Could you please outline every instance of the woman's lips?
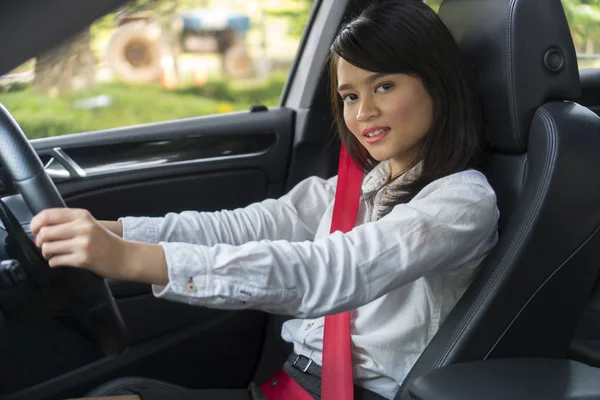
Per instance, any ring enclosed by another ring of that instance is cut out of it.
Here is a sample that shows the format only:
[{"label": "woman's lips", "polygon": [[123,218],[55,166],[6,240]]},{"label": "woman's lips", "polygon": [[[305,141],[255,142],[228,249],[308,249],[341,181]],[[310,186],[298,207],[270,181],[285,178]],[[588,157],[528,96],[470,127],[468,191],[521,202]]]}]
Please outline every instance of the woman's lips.
[{"label": "woman's lips", "polygon": [[376,143],[377,142],[383,139],[389,133],[390,129],[391,128],[385,128],[385,131],[375,136],[370,137],[368,136],[364,136],[366,142],[370,144]]}]

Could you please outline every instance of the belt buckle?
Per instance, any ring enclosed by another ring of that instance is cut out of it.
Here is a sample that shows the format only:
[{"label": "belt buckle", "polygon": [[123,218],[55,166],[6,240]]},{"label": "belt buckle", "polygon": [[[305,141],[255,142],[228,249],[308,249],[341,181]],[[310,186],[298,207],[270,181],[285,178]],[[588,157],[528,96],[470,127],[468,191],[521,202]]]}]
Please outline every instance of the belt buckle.
[{"label": "belt buckle", "polygon": [[300,358],[302,356],[298,354],[292,365],[304,373],[306,373],[313,361],[311,358],[305,357],[306,358],[309,360],[307,364],[304,368],[300,368],[299,366],[296,366],[296,364]]}]

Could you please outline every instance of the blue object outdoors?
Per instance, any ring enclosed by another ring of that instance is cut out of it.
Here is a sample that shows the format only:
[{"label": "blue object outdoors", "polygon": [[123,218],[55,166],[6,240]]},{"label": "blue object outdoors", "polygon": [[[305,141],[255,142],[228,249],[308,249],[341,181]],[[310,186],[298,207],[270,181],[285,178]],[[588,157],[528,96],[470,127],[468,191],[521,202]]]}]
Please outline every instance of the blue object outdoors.
[{"label": "blue object outdoors", "polygon": [[250,20],[249,16],[236,11],[221,9],[200,9],[180,13],[183,23],[184,30],[201,32],[215,30],[233,29],[243,39],[250,28]]}]

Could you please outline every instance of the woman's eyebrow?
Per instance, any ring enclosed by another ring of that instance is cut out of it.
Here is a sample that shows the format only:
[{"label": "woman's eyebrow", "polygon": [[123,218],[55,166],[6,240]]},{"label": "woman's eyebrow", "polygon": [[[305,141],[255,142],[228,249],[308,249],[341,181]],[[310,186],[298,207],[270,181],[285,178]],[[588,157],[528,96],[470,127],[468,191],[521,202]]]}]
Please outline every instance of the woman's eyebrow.
[{"label": "woman's eyebrow", "polygon": [[[374,73],[365,78],[365,83],[371,83],[376,80],[385,76],[390,75],[387,73]],[[337,90],[340,91],[347,90],[353,87],[352,86],[351,84],[341,84],[343,85],[338,86]]]},{"label": "woman's eyebrow", "polygon": [[388,75],[390,74],[386,73],[374,73],[365,79],[366,84],[367,83],[371,83],[378,79],[379,79]]}]

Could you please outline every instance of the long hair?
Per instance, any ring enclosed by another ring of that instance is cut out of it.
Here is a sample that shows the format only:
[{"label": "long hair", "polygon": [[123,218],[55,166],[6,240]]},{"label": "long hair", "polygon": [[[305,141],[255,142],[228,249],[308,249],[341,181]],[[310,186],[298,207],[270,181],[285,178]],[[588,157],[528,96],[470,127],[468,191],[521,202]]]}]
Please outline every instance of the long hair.
[{"label": "long hair", "polygon": [[482,112],[471,71],[466,65],[457,45],[450,32],[434,11],[420,0],[381,0],[369,6],[358,16],[342,27],[332,44],[329,63],[333,114],[339,137],[356,164],[368,172],[379,163],[372,158],[346,126],[343,115],[343,102],[337,91],[337,65],[340,57],[356,67],[372,72],[392,74],[403,73],[420,78],[433,103],[433,119],[430,130],[426,133],[420,153],[413,166],[422,161],[422,171],[414,180],[388,187],[388,193],[381,217],[389,212],[396,204],[408,202],[423,188],[434,180],[464,170],[477,167],[482,151],[482,141],[484,128]]}]

